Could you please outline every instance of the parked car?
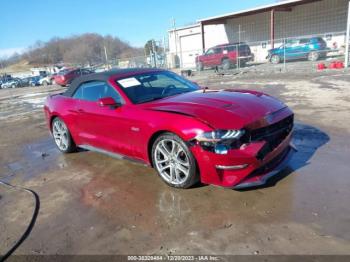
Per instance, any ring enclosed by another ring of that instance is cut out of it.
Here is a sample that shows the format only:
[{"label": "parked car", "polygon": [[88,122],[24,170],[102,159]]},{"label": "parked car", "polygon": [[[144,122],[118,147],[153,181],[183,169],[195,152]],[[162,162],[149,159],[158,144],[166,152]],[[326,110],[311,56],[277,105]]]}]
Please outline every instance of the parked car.
[{"label": "parked car", "polygon": [[40,86],[40,82],[41,78],[40,76],[33,76],[35,77],[31,77],[29,81],[29,85],[34,87],[35,86]]},{"label": "parked car", "polygon": [[196,66],[198,71],[202,71],[206,66],[211,68],[215,67],[220,66],[225,70],[229,69],[233,66],[237,66],[239,60],[240,67],[244,67],[246,63],[253,60],[254,56],[252,55],[250,47],[245,43],[232,43],[228,44],[220,45],[208,49],[206,53],[200,56],[196,57]]},{"label": "parked car", "polygon": [[22,79],[16,78],[12,78],[12,79],[6,82],[1,85],[1,88],[14,88],[23,87],[24,85],[24,83],[20,80]]},{"label": "parked car", "polygon": [[39,84],[45,86],[52,85],[53,83],[54,76],[56,75],[56,74],[54,75],[49,75],[40,79],[39,82]]},{"label": "parked car", "polygon": [[310,38],[306,38],[295,40],[289,40],[286,44],[274,49],[269,50],[267,59],[273,64],[277,64],[283,61],[285,56],[286,61],[294,60],[299,59],[306,59],[310,61],[316,61],[327,56],[327,54],[331,49],[327,47],[327,43],[320,37],[314,37]]},{"label": "parked car", "polygon": [[206,90],[172,72],[156,69],[120,69],[81,77],[75,80],[65,93],[49,96],[46,101],[44,107],[48,127],[59,150],[64,153],[74,152],[79,147],[126,159],[132,159],[155,168],[162,180],[169,185],[178,188],[188,188],[200,181],[205,184],[212,184],[232,188],[241,188],[260,185],[283,169],[294,151],[291,142],[294,118],[291,110],[284,104],[271,96],[255,91],[230,89],[226,90]]},{"label": "parked car", "polygon": [[59,85],[64,86],[66,86],[70,84],[74,79],[80,76],[87,75],[93,73],[93,71],[88,69],[66,69],[61,71],[56,75],[54,77],[54,82]]}]

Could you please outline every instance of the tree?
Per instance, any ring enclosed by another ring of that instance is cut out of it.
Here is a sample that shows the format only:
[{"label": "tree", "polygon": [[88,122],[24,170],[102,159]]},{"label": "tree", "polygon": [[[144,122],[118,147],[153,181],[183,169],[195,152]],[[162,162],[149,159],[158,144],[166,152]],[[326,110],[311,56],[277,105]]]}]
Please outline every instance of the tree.
[{"label": "tree", "polygon": [[154,51],[158,52],[160,51],[160,47],[157,45],[155,40],[153,39],[152,39],[148,41],[147,42],[144,47],[145,54],[148,56],[149,55]]},{"label": "tree", "polygon": [[[109,59],[113,59],[136,56],[143,55],[142,49],[133,47],[128,43],[110,35],[104,36],[94,33],[87,33],[85,34],[72,36],[67,38],[61,38],[55,37],[47,42],[38,41],[32,46],[24,54],[19,57],[22,59],[26,59],[30,64],[39,65],[55,64],[61,62],[85,65],[89,64],[90,65],[94,64],[105,63],[105,47],[109,58]],[[7,64],[5,60],[1,64]],[[8,61],[11,62],[16,60],[13,59]]]}]

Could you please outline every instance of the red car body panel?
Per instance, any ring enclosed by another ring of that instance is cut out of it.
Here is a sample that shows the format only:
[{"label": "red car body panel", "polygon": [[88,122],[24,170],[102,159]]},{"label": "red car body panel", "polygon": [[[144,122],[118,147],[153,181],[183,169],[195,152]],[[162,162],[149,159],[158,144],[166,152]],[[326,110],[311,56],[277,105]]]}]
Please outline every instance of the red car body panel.
[{"label": "red car body panel", "polygon": [[[241,129],[254,130],[273,125],[293,115],[292,111],[278,100],[262,93],[250,91],[236,90],[208,91],[204,93],[200,91],[182,94],[142,104],[133,104],[126,95],[116,81],[117,79],[131,76],[136,73],[121,73],[110,77],[107,82],[119,92],[125,102],[123,106],[112,110],[107,107],[101,107],[98,103],[73,99],[73,98],[61,95],[49,96],[44,107],[48,126],[51,131],[51,121],[56,116],[62,118],[68,127],[74,140],[77,145],[88,145],[141,161],[146,164],[151,165],[150,150],[152,139],[161,132],[172,132],[182,138],[185,142],[190,143],[198,134],[219,129]],[[201,182],[227,187],[234,187],[242,183],[256,182],[268,172],[274,169],[274,165],[255,175],[254,172],[290,149],[291,132],[274,150],[259,160],[257,156],[267,142],[260,141],[245,143],[239,148],[229,150],[228,154],[222,155],[204,150],[198,143],[188,146],[195,157],[200,172]],[[246,165],[246,167],[239,170],[218,170],[217,165],[229,166],[238,165]],[[282,158],[275,165],[283,161],[285,157]]]},{"label": "red car body panel", "polygon": [[[69,84],[75,79],[81,76],[82,75],[88,74],[89,72],[88,70],[84,70],[84,73],[81,72],[81,69],[71,69],[64,74],[58,74],[53,77],[54,80],[56,84],[63,86],[67,86]],[[90,73],[92,73],[91,71]]]}]

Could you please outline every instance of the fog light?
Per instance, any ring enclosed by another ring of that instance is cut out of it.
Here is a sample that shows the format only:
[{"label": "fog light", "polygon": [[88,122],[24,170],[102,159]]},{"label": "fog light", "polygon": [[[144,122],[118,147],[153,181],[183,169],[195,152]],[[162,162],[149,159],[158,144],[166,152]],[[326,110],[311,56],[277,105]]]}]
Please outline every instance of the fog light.
[{"label": "fog light", "polygon": [[228,149],[225,145],[217,144],[215,147],[215,153],[217,154],[224,155],[228,153]]}]

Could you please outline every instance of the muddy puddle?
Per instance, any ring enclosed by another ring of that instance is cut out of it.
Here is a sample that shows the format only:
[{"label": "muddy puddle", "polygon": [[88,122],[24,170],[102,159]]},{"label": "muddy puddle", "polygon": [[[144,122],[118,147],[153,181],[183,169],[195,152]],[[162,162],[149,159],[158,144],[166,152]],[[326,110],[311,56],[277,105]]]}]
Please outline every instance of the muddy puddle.
[{"label": "muddy puddle", "polygon": [[15,177],[24,181],[24,182],[31,179],[54,170],[61,167],[65,166],[64,158],[57,148],[55,146],[52,138],[48,136],[46,138],[24,146],[20,154],[20,160],[6,164],[8,172],[5,177],[8,177],[6,181]]}]

